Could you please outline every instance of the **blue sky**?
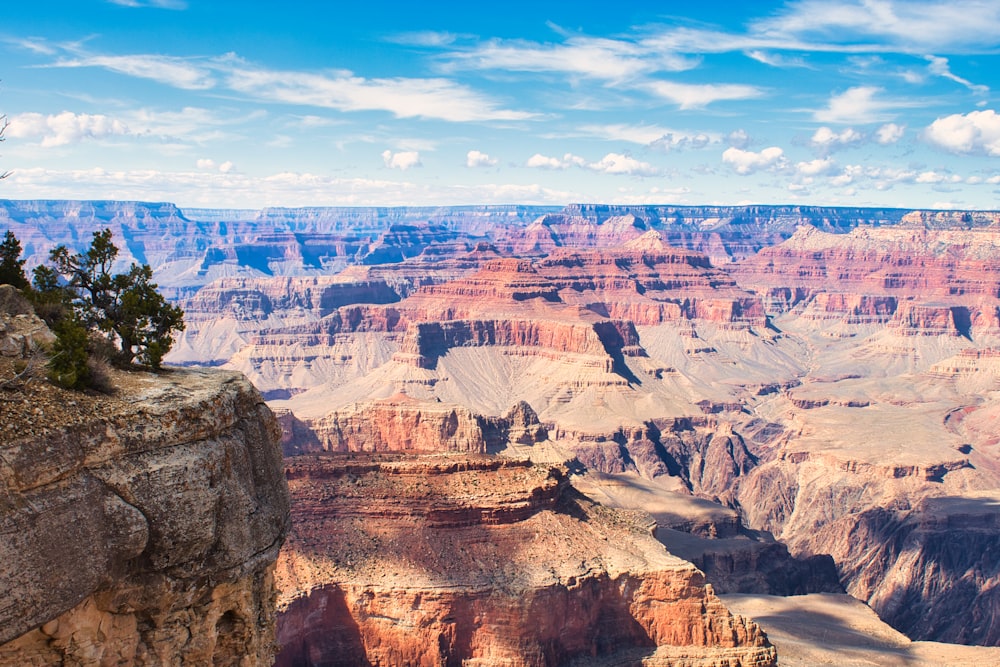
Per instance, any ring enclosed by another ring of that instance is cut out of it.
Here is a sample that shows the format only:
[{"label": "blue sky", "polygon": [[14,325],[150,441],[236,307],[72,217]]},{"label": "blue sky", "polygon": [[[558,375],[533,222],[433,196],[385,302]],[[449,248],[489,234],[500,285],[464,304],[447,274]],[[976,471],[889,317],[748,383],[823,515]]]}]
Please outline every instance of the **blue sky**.
[{"label": "blue sky", "polygon": [[803,0],[788,2],[505,2],[486,7],[474,2],[233,2],[226,0],[48,0],[5,5],[0,30],[0,111],[10,120],[0,152],[0,167],[13,173],[0,183],[1,198],[135,199],[214,207],[337,205],[562,204],[571,202],[713,204],[770,203],[1000,209],[1000,3],[995,0]]}]

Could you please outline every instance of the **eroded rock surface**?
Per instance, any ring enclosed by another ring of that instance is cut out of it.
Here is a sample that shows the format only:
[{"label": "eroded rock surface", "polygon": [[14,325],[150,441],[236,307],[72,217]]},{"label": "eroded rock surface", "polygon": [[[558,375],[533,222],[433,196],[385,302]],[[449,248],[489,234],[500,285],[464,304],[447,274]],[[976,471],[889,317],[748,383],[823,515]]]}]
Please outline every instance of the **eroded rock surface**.
[{"label": "eroded rock surface", "polygon": [[728,613],[693,565],[666,554],[636,517],[597,505],[571,490],[561,469],[516,460],[451,454],[416,457],[353,455],[305,455],[289,459],[288,475],[293,501],[293,528],[277,569],[281,593],[278,638],[283,647],[276,665],[501,665],[511,667],[568,664],[577,658],[591,665],[728,665],[732,667],[775,664],[775,652],[757,626]]},{"label": "eroded rock surface", "polygon": [[[251,666],[271,664],[274,650],[274,562],[288,527],[288,494],[282,471],[277,423],[259,395],[241,375],[229,372],[171,371],[160,375],[124,374],[115,378],[128,400],[105,400],[98,415],[60,421],[52,404],[37,402],[43,424],[29,435],[5,433],[0,445],[0,534],[0,599],[0,665],[173,665],[182,664]],[[54,412],[45,425],[45,410]]]}]

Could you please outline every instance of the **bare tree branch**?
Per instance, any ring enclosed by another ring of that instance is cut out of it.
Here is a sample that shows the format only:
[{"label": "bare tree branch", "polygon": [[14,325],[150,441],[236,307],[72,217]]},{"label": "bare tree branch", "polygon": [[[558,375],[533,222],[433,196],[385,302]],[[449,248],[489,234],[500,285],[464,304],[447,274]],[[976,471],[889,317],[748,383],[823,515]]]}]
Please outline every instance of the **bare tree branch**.
[{"label": "bare tree branch", "polygon": [[[4,133],[9,125],[9,121],[6,114],[2,114],[0,117],[0,142],[5,141]],[[3,179],[9,176],[11,172],[5,171],[0,174],[0,179]]]}]

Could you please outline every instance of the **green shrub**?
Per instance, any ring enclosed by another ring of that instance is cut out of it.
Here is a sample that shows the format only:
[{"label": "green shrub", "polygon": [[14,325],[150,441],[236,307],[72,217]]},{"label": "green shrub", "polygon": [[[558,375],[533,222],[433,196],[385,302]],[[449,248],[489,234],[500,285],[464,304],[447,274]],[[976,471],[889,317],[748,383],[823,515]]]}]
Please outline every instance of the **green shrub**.
[{"label": "green shrub", "polygon": [[88,386],[90,374],[88,366],[88,354],[89,335],[86,327],[75,317],[65,317],[55,324],[53,330],[57,338],[52,347],[49,363],[49,377],[52,382],[66,389],[82,389]]}]

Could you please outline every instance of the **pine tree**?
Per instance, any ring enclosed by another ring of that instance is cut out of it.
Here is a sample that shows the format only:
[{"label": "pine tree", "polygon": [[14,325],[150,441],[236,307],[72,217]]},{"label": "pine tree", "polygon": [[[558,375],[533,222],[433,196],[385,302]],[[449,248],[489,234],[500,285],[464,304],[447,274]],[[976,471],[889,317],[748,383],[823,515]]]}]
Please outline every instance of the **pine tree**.
[{"label": "pine tree", "polygon": [[9,284],[19,289],[24,289],[29,285],[25,276],[23,268],[25,260],[20,258],[22,250],[20,243],[12,231],[7,230],[0,245],[0,284]]},{"label": "pine tree", "polygon": [[116,342],[119,348],[119,361],[126,366],[136,361],[156,369],[160,367],[163,357],[171,348],[173,333],[184,330],[183,312],[180,308],[170,305],[158,291],[149,266],[132,264],[126,273],[112,274],[112,268],[119,251],[113,242],[110,229],[94,232],[91,247],[84,253],[71,254],[65,246],[55,247],[50,256],[56,271],[68,281],[68,287],[75,294],[74,304],[84,325],[103,334]]}]

